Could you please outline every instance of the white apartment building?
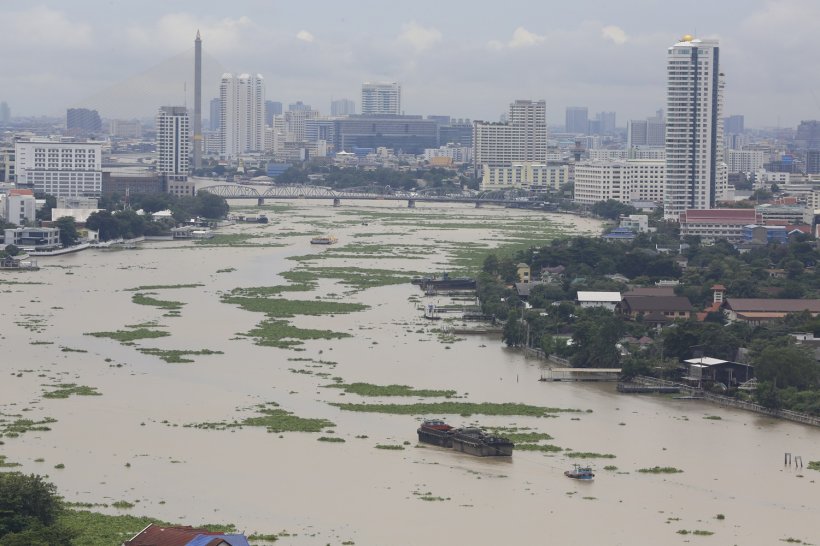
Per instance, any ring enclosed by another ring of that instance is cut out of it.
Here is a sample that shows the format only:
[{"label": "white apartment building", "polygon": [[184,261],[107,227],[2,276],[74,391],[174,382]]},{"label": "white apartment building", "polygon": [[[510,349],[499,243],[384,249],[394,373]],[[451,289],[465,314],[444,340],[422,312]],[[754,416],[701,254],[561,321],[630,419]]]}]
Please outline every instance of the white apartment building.
[{"label": "white apartment building", "polygon": [[180,106],[168,106],[160,108],[156,118],[157,146],[157,172],[166,176],[168,180],[180,182],[186,181],[189,173],[190,159],[190,129],[187,108]]},{"label": "white apartment building", "polygon": [[492,167],[499,166],[508,166],[514,163],[525,162],[544,164],[547,159],[547,130],[545,101],[517,100],[510,104],[506,123],[495,123],[479,121],[474,122],[473,143],[475,164],[477,169],[486,164]]},{"label": "white apartment building", "polygon": [[660,147],[654,146],[637,146],[629,149],[629,159],[661,160],[665,160],[666,156],[666,152],[665,147],[661,146]]},{"label": "white apartment building", "polygon": [[570,174],[569,165],[559,165],[537,164],[525,162],[504,166],[492,166],[484,164],[482,169],[483,173],[480,189],[484,191],[519,189],[534,191],[541,191],[556,190],[570,181]]},{"label": "white apartment building", "polygon": [[650,146],[654,147],[661,146],[665,146],[665,133],[666,125],[663,118],[656,117],[643,120],[629,120],[627,127],[627,147],[630,148],[638,146]]},{"label": "white apartment building", "polygon": [[142,125],[140,121],[136,120],[111,120],[109,124],[109,132],[111,137],[120,138],[140,138],[142,135]]},{"label": "white apartment building", "polygon": [[577,163],[574,170],[574,200],[581,204],[590,205],[611,199],[627,204],[633,201],[650,201],[658,203],[663,202],[666,164],[663,160],[643,160],[605,161],[589,161]]},{"label": "white apartment building", "polygon": [[620,150],[604,149],[587,149],[588,159],[592,161],[601,160],[625,160],[629,158],[629,151],[621,149]]},{"label": "white apartment building", "polygon": [[401,86],[399,82],[365,82],[362,84],[361,97],[361,111],[363,115],[401,115]]},{"label": "white apartment building", "polygon": [[232,159],[248,152],[260,152],[264,150],[265,106],[265,89],[264,78],[258,74],[254,75],[242,74],[237,76],[227,73],[222,76],[220,84],[220,121],[221,149],[220,154],[227,159]]},{"label": "white apartment building", "polygon": [[679,42],[668,48],[667,62],[666,155],[666,193],[664,199],[664,217],[676,221],[686,209],[709,209],[714,207],[717,200],[723,197],[728,187],[728,172],[723,159],[723,130],[722,115],[724,82],[719,63],[719,45],[717,40],[699,40],[687,35]]},{"label": "white apartment building", "polygon": [[43,193],[59,197],[100,196],[102,181],[101,154],[102,142],[77,142],[42,139],[30,139],[15,142],[16,181],[18,186],[31,189],[36,193]]},{"label": "white apartment building", "polygon": [[433,148],[425,149],[423,156],[426,161],[429,161],[434,158],[445,157],[451,159],[453,163],[460,164],[472,162],[473,152],[472,147],[458,146],[452,143],[437,148]]},{"label": "white apartment building", "polygon": [[292,110],[286,111],[283,115],[286,129],[287,141],[294,142],[302,142],[306,140],[306,120],[312,120],[319,119],[320,115],[319,111],[308,109],[301,109],[299,110]]},{"label": "white apartment building", "polygon": [[725,152],[726,163],[728,168],[728,173],[752,173],[762,169],[767,157],[766,151],[758,150],[747,150],[743,149],[739,150],[727,148]]},{"label": "white apartment building", "polygon": [[36,218],[36,200],[31,190],[15,190],[13,189],[0,200],[0,210],[6,222],[19,226],[34,222]]}]

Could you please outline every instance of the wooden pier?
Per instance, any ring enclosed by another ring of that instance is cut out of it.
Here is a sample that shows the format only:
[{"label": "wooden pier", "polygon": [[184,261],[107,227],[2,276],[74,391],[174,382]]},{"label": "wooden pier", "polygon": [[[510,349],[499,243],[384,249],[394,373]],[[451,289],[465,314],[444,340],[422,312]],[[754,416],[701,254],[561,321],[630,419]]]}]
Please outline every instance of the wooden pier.
[{"label": "wooden pier", "polygon": [[621,383],[619,382],[616,387],[618,392],[623,393],[649,393],[672,394],[680,393],[680,387],[676,386],[646,385],[641,385],[633,383]]}]

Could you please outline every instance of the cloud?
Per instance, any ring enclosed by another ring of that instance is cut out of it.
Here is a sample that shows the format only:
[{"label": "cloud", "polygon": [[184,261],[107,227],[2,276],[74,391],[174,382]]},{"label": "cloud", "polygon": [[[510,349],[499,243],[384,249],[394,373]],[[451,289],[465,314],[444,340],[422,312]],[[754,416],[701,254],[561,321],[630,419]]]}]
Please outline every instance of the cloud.
[{"label": "cloud", "polygon": [[3,29],[0,33],[0,46],[4,49],[35,49],[56,47],[65,48],[80,48],[90,46],[92,42],[92,31],[89,25],[81,22],[69,20],[64,13],[42,6],[38,6],[24,11],[10,12],[0,11],[0,19]]},{"label": "cloud", "polygon": [[601,30],[601,35],[603,39],[609,40],[618,45],[622,45],[627,42],[628,38],[627,34],[624,30],[617,26],[610,25],[604,26]]},{"label": "cloud", "polygon": [[302,41],[310,43],[314,41],[315,39],[314,35],[309,32],[305,30],[300,30],[296,35],[297,39],[301,40]]},{"label": "cloud", "polygon": [[134,25],[129,28],[126,33],[126,42],[132,47],[139,50],[165,50],[169,52],[173,52],[185,49],[191,46],[198,29],[202,33],[203,47],[207,47],[211,51],[230,51],[240,49],[247,41],[242,39],[251,31],[254,25],[251,19],[245,15],[238,18],[225,18],[217,20],[203,20],[191,14],[185,13],[170,13],[163,16],[151,25],[144,26]]},{"label": "cloud", "polygon": [[512,49],[529,47],[537,45],[545,41],[546,37],[529,31],[520,26],[515,29],[510,40],[506,44],[496,40],[492,40],[486,44],[490,49],[497,50],[501,50],[507,48],[512,48]]},{"label": "cloud", "polygon": [[434,27],[426,28],[418,24],[414,21],[402,25],[402,31],[398,37],[398,42],[408,45],[417,51],[422,51],[430,48],[442,40],[442,33]]}]

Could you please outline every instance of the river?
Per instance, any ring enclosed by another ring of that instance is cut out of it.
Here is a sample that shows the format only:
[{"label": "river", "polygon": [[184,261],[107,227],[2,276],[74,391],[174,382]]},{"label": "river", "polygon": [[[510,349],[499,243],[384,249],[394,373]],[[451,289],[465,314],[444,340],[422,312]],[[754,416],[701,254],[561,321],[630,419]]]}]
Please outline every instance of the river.
[{"label": "river", "polygon": [[[420,205],[413,212],[385,202],[331,205],[302,202],[270,210],[271,225],[231,225],[223,233],[256,236],[237,245],[211,246],[185,241],[141,244],[139,250],[99,251],[39,259],[41,271],[0,275],[0,412],[36,420],[52,416],[51,429],[4,438],[0,452],[26,472],[47,474],[69,502],[106,503],[124,499],[137,505],[126,512],[103,507],[103,512],[146,515],[181,524],[232,523],[245,532],[283,533],[277,544],[613,544],[646,545],[700,542],[715,544],[777,544],[789,538],[818,543],[819,472],[782,466],[785,452],[820,461],[820,430],[691,400],[615,393],[614,384],[539,383],[544,363],[504,348],[497,336],[467,335],[447,344],[416,307],[423,294],[410,283],[353,291],[325,277],[311,293],[284,293],[288,298],[357,302],[369,308],[350,314],[293,317],[292,325],[352,334],[342,339],[305,341],[300,351],[260,346],[243,336],[265,317],[220,301],[220,296],[235,288],[283,284],[280,273],[313,265],[411,271],[442,271],[466,243],[503,244],[516,224],[535,240],[560,228],[566,233],[596,232],[597,223],[577,217],[491,207],[476,210],[460,205]],[[583,410],[554,417],[433,415],[457,425],[478,422],[485,426],[520,427],[550,434],[564,452],[517,451],[510,460],[477,458],[434,447],[417,446],[415,431],[422,416],[342,411],[332,402],[413,403],[419,397],[365,397],[326,387],[332,376],[352,382],[457,390],[461,402],[510,402]],[[209,431],[184,424],[240,420],[253,414],[252,406],[271,401],[300,417],[328,419],[336,424],[320,434],[303,432],[268,433],[258,426]],[[136,341],[136,346],[85,334],[154,322],[172,335]],[[583,484],[562,475],[577,460],[565,457],[569,450],[615,454],[614,459],[591,459],[597,479]],[[157,307],[132,303],[134,286],[200,284],[204,286],[153,290],[152,298],[184,302],[177,318]],[[310,233],[331,233],[352,251],[312,262],[289,260],[293,256],[336,251],[309,245]],[[195,362],[171,364],[138,348],[213,350],[223,354],[190,356]],[[102,396],[42,397],[58,383],[95,387]],[[682,474],[645,474],[636,470],[655,466],[679,468]],[[318,436],[340,437],[346,442],[319,442]],[[715,533],[710,537],[679,533],[685,530]],[[377,444],[399,445],[405,449],[376,449]]]}]

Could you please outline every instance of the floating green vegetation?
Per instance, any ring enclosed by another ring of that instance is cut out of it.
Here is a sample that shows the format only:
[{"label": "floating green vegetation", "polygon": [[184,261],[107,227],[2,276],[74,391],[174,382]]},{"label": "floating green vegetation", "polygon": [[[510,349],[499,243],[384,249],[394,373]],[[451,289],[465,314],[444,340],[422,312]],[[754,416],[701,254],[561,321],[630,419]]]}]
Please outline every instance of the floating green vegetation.
[{"label": "floating green vegetation", "polygon": [[156,299],[150,296],[151,293],[137,293],[132,296],[132,302],[136,304],[152,306],[170,310],[179,310],[185,304],[182,302],[163,300]]},{"label": "floating green vegetation", "polygon": [[318,441],[334,443],[344,443],[345,441],[343,438],[326,436],[322,436],[317,439]]},{"label": "floating green vegetation", "polygon": [[529,451],[552,452],[558,452],[563,451],[563,448],[555,445],[549,444],[525,443],[519,443],[515,442],[515,449],[521,451]]},{"label": "floating green vegetation", "polygon": [[686,535],[692,534],[698,536],[710,536],[714,534],[713,532],[705,530],[696,530],[690,531],[685,529],[677,530],[677,534]]},{"label": "floating green vegetation", "polygon": [[293,300],[281,298],[245,297],[228,295],[221,298],[224,303],[237,305],[248,311],[264,313],[271,317],[292,317],[298,315],[344,314],[363,310],[369,307],[365,305],[356,303],[349,303],[315,300]]},{"label": "floating green vegetation", "polygon": [[603,467],[604,470],[609,471],[617,471],[618,469],[618,467],[614,465],[607,465]]},{"label": "floating green vegetation", "polygon": [[95,387],[82,386],[71,383],[60,383],[62,384],[48,385],[43,386],[56,389],[44,393],[42,397],[52,399],[63,399],[68,398],[73,395],[80,396],[99,396],[103,393],[98,392]]},{"label": "floating green vegetation", "polygon": [[378,444],[374,446],[376,449],[389,450],[403,450],[406,448],[402,445],[392,444]]},{"label": "floating green vegetation", "polygon": [[53,345],[54,343],[55,342],[47,341],[32,341],[31,340],[30,345]]},{"label": "floating green vegetation", "polygon": [[642,473],[663,474],[668,474],[681,473],[684,471],[673,467],[664,467],[654,466],[656,467],[644,468],[639,469],[636,471]]},{"label": "floating green vegetation", "polygon": [[65,464],[61,463],[58,464],[53,467],[56,469],[63,469],[65,468]]},{"label": "floating green vegetation", "polygon": [[230,273],[236,271],[236,268],[231,267],[219,269],[215,272],[219,274],[224,273]]},{"label": "floating green vegetation", "polygon": [[503,427],[488,427],[487,429],[490,434],[498,436],[503,436],[516,444],[533,443],[544,441],[553,440],[552,436],[546,433],[531,431],[525,428],[524,429]]},{"label": "floating green vegetation", "polygon": [[[199,239],[195,241],[195,244],[201,246],[269,246],[249,242],[254,239],[264,238],[263,236],[249,233],[236,233],[234,234],[219,234],[209,239]],[[279,245],[271,245],[274,246],[281,246]]]},{"label": "floating green vegetation", "polygon": [[130,509],[132,508],[136,505],[134,504],[124,500],[119,500],[121,501],[116,501],[112,503],[111,504],[112,507],[119,509]]},{"label": "floating green vegetation", "polygon": [[488,415],[517,415],[543,417],[550,416],[560,412],[577,412],[581,410],[533,406],[519,403],[479,403],[457,402],[439,402],[435,403],[393,404],[369,404],[335,403],[331,404],[343,410],[363,412],[414,415],[458,415],[467,416],[475,414]]},{"label": "floating green vegetation", "polygon": [[184,357],[190,355],[204,355],[225,354],[221,351],[216,351],[207,349],[195,350],[170,350],[154,348],[137,348],[141,353],[159,357],[159,358],[168,363],[191,363],[195,360]]},{"label": "floating green vegetation", "polygon": [[135,292],[152,290],[171,289],[191,288],[202,287],[206,285],[199,283],[191,283],[189,284],[159,285],[144,285],[132,288],[123,289],[126,291],[131,291]]},{"label": "floating green vegetation", "polygon": [[704,416],[703,419],[714,420],[722,420],[722,418],[721,416],[711,415],[707,415],[709,416]]},{"label": "floating green vegetation", "polygon": [[[116,544],[121,544],[135,535],[151,523],[164,526],[174,525],[157,519],[127,515],[109,515],[83,510],[75,510],[69,509],[62,511],[58,519],[59,523],[75,531],[77,535],[72,543],[85,546],[110,546]],[[234,525],[205,525],[200,526],[211,531],[236,532]]]},{"label": "floating green vegetation", "polygon": [[294,432],[319,432],[326,428],[336,426],[333,422],[325,419],[305,418],[298,417],[285,410],[278,408],[278,404],[271,402],[254,406],[258,416],[248,417],[240,421],[228,422],[210,422],[188,425],[184,425],[187,427],[220,430],[224,430],[246,426],[252,426],[265,427],[269,433]]},{"label": "floating green vegetation", "polygon": [[0,455],[0,468],[9,468],[22,466],[18,463],[10,462],[7,462],[7,456],[3,455]]},{"label": "floating green vegetation", "polygon": [[596,458],[601,458],[612,459],[617,457],[613,454],[606,453],[584,452],[569,452],[564,455],[570,458],[579,458],[583,459]]},{"label": "floating green vegetation", "polygon": [[16,281],[0,280],[0,285],[39,285],[46,284],[42,282],[30,281]]},{"label": "floating green vegetation", "polygon": [[159,330],[153,330],[146,328],[138,328],[130,330],[120,330],[109,332],[92,332],[84,334],[96,337],[113,339],[122,342],[130,342],[141,339],[157,338],[170,336],[170,333]]},{"label": "floating green vegetation", "polygon": [[325,339],[338,339],[350,337],[350,334],[327,330],[307,329],[299,328],[281,320],[264,320],[253,329],[246,333],[240,335],[254,338],[256,345],[283,348],[292,348],[302,344],[304,340]]},{"label": "floating green vegetation", "polygon": [[339,282],[358,290],[363,290],[368,288],[408,283],[415,276],[423,275],[415,271],[400,271],[384,269],[376,269],[352,267],[311,267],[308,271],[315,274],[320,278],[326,278],[339,279]]},{"label": "floating green vegetation", "polygon": [[327,388],[334,388],[343,389],[346,393],[355,394],[362,396],[405,396],[428,397],[444,397],[449,398],[456,395],[456,391],[452,390],[417,389],[406,385],[388,385],[384,386],[367,383],[362,383],[361,382],[346,384],[342,383],[323,385]]},{"label": "floating green vegetation", "polygon": [[808,469],[813,470],[820,471],[820,461],[809,461],[807,467]]},{"label": "floating green vegetation", "polygon": [[450,497],[445,498],[440,496],[436,496],[431,493],[433,492],[429,492],[422,493],[418,491],[414,491],[413,494],[420,500],[431,502],[446,501],[450,500]]},{"label": "floating green vegetation", "polygon": [[82,349],[75,349],[67,347],[61,347],[61,352],[71,352],[82,353],[86,353],[89,351]]},{"label": "floating green vegetation", "polygon": [[14,438],[27,432],[34,431],[39,432],[52,430],[47,425],[57,422],[58,420],[48,417],[38,421],[30,419],[25,419],[19,418],[13,421],[9,421],[5,419],[0,419],[0,436]]},{"label": "floating green vegetation", "polygon": [[15,324],[25,329],[35,333],[43,333],[45,330],[47,325],[46,320],[42,315],[30,314],[21,314],[21,320],[15,322]]}]

